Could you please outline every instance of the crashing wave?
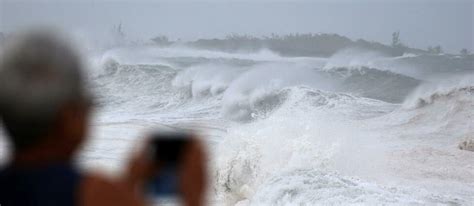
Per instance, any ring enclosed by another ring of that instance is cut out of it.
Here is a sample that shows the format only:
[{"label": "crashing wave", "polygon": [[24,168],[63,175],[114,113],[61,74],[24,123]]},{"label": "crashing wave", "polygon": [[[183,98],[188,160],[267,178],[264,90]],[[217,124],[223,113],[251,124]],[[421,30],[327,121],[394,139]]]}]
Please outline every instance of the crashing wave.
[{"label": "crashing wave", "polygon": [[408,109],[414,109],[424,107],[440,102],[440,104],[445,104],[449,102],[453,103],[457,103],[465,101],[470,101],[474,103],[474,75],[463,75],[461,76],[454,76],[447,78],[435,83],[426,83],[419,86],[411,95],[407,97],[404,103],[404,107]]},{"label": "crashing wave", "polygon": [[474,100],[474,86],[465,86],[467,87],[453,88],[452,89],[445,91],[437,91],[429,95],[417,98],[413,106],[416,108],[419,108],[427,106],[439,101],[459,101],[463,99],[467,99]]},{"label": "crashing wave", "polygon": [[455,78],[447,80],[443,83],[437,83],[436,85],[426,84],[421,86],[408,97],[400,110],[391,115],[397,118],[397,122],[410,127],[415,127],[419,126],[428,127],[430,131],[448,133],[450,138],[462,138],[474,132],[472,126],[469,122],[474,114],[473,107],[474,109],[474,85],[472,85],[472,76],[468,77]]},{"label": "crashing wave", "polygon": [[[415,94],[405,102],[415,102],[413,107],[397,109],[402,105],[387,102],[400,103],[422,81],[395,70],[385,70],[368,58],[365,66],[362,60],[357,68],[341,64],[330,69],[315,69],[323,67],[307,59],[259,58],[249,58],[245,56],[189,53],[178,51],[169,51],[150,50],[146,59],[140,53],[130,52],[131,58],[125,58],[119,53],[110,53],[98,72],[102,75],[93,82],[106,107],[108,122],[129,121],[139,125],[143,122],[169,124],[180,127],[190,122],[197,124],[213,119],[209,125],[215,126],[217,122],[224,125],[222,131],[212,139],[212,156],[215,194],[225,202],[241,205],[346,204],[466,204],[470,203],[456,196],[426,195],[407,190],[397,185],[383,184],[379,185],[372,182],[378,175],[386,177],[387,149],[405,149],[408,143],[398,141],[397,137],[418,138],[456,138],[452,143],[459,143],[458,137],[471,137],[473,132],[470,122],[474,113],[472,82],[443,90],[431,91]],[[417,183],[425,179],[421,176],[412,175]],[[403,171],[407,167],[395,167]]]},{"label": "crashing wave", "polygon": [[182,104],[190,96],[182,91],[171,88],[171,81],[176,75],[176,70],[164,65],[132,65],[120,64],[115,61],[111,60],[104,63],[103,73],[94,80],[93,88],[96,92],[103,107],[113,110],[127,112],[136,110],[141,111],[153,111],[159,109],[163,109]]},{"label": "crashing wave", "polygon": [[179,72],[177,76],[173,79],[172,84],[173,86],[181,89],[188,90],[193,98],[204,98],[209,97],[216,96],[223,93],[228,87],[231,82],[243,71],[245,71],[245,68],[234,67],[230,67],[225,65],[219,64],[204,64],[202,65],[198,65]]},{"label": "crashing wave", "polygon": [[336,168],[340,171],[351,175],[381,173],[380,167],[385,161],[383,144],[379,142],[380,134],[374,135],[366,131],[373,131],[361,119],[383,116],[398,106],[380,101],[346,94],[319,90],[303,86],[284,87],[273,94],[281,94],[282,101],[264,118],[255,119],[251,124],[240,124],[236,127],[229,129],[224,139],[219,145],[215,154],[217,158],[214,171],[215,187],[218,198],[237,205],[270,204],[288,204],[323,203],[328,201],[334,204],[375,204],[390,202],[401,204],[424,203],[431,201],[431,195],[417,194],[413,195],[398,188],[390,189],[332,172],[324,171]]},{"label": "crashing wave", "polygon": [[[390,109],[392,105],[377,100],[360,97],[345,93],[338,93],[316,89],[306,86],[294,86],[281,89],[257,91],[246,96],[241,96],[240,100],[233,99],[233,102],[228,102],[223,105],[223,115],[228,118],[233,120],[244,121],[266,118],[276,110],[283,106],[286,108],[300,110],[313,110],[317,109],[343,113],[359,118],[365,118],[385,112]],[[380,110],[374,109],[374,106],[380,107],[381,105],[385,105],[384,109]]]}]

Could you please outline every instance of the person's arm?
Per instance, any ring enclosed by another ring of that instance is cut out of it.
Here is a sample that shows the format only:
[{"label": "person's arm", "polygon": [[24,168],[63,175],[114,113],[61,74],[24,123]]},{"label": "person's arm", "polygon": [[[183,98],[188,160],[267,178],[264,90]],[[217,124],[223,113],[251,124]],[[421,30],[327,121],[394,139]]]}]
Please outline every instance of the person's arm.
[{"label": "person's arm", "polygon": [[142,186],[150,170],[149,165],[150,167],[149,161],[144,154],[145,150],[142,148],[133,154],[125,170],[125,174],[116,179],[111,179],[99,174],[90,173],[85,176],[81,185],[80,194],[80,205],[85,206],[103,206],[107,205],[122,206],[142,206],[147,204],[142,190]]},{"label": "person's arm", "polygon": [[[146,155],[145,148],[141,148],[133,157],[123,177],[115,181],[111,180],[99,175],[87,175],[84,179],[81,188],[80,198],[82,206],[101,206],[105,205],[124,206],[131,206],[146,205],[146,200],[144,196],[143,185],[159,169],[154,166],[152,160]],[[193,139],[185,151],[181,169],[178,173],[180,181],[180,188],[184,205],[189,206],[198,206],[205,205],[205,200],[207,185],[207,162],[205,149],[198,139]]]},{"label": "person's arm", "polygon": [[123,206],[141,206],[145,205],[145,201],[142,195],[133,190],[135,189],[128,186],[129,185],[122,181],[112,180],[98,174],[87,174],[83,179],[80,186],[79,197],[79,205],[84,206],[102,206],[106,205]]},{"label": "person's arm", "polygon": [[183,159],[183,168],[180,172],[180,185],[183,197],[183,201],[185,205],[190,206],[200,206],[205,205],[206,190],[208,185],[207,176],[207,158],[205,149],[197,139],[192,142],[185,155]]}]

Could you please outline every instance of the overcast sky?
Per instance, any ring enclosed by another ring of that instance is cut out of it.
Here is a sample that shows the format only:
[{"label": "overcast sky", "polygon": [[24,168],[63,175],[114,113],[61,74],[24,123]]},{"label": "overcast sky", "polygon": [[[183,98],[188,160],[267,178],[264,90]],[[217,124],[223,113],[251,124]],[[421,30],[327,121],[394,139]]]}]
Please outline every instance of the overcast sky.
[{"label": "overcast sky", "polygon": [[332,1],[326,0],[304,1],[275,1],[265,0],[243,1],[234,0],[194,1],[189,0],[169,1],[88,1],[71,0],[59,1],[14,1],[0,0],[0,31],[11,32],[27,26],[42,24],[54,25],[72,31],[94,36],[103,36],[109,33],[114,24],[122,23],[126,34],[132,38],[147,39],[157,35],[168,35],[173,38],[190,39],[205,37],[221,37],[231,33],[258,35],[298,33],[335,33],[355,39],[361,38],[390,44],[392,31],[400,31],[403,43],[413,47],[423,48],[440,44],[446,51],[457,52],[462,48],[473,50],[474,20],[474,0],[400,0],[362,0],[357,3],[341,0]]}]

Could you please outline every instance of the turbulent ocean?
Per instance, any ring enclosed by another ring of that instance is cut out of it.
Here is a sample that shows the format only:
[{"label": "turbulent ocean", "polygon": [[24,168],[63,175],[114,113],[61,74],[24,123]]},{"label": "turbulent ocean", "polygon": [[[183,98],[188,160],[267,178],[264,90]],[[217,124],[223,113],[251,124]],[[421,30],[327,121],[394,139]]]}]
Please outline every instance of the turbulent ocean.
[{"label": "turbulent ocean", "polygon": [[306,57],[283,57],[269,50],[251,53],[245,52],[230,53],[181,47],[128,46],[89,52],[87,57],[90,88],[95,92],[98,106],[95,111],[89,140],[78,160],[85,167],[100,168],[112,174],[119,174],[132,148],[140,142],[150,128],[192,130],[198,132],[206,144],[209,155],[209,203],[216,205],[470,205],[474,203],[474,152],[459,149],[460,142],[474,138],[474,62],[473,56],[465,57],[453,55],[420,55],[408,54],[398,57],[389,57],[378,53],[351,49],[341,51],[328,58]]}]

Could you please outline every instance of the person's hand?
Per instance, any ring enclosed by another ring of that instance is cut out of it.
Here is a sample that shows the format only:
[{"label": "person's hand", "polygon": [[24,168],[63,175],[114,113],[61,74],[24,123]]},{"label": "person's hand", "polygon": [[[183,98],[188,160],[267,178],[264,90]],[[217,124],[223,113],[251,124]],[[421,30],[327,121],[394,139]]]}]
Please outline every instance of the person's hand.
[{"label": "person's hand", "polygon": [[[205,149],[198,138],[193,137],[183,150],[183,155],[178,170],[180,194],[184,205],[191,206],[197,206],[204,205],[207,186],[207,158]],[[148,138],[134,154],[132,157],[125,175],[124,180],[129,187],[134,188],[135,192],[140,196],[143,196],[144,192],[144,184],[148,181],[155,175],[159,174],[159,167],[153,162],[155,162],[148,153],[147,147],[151,144]]]},{"label": "person's hand", "polygon": [[146,153],[146,148],[147,142],[144,142],[139,149],[134,152],[125,170],[125,174],[117,179],[108,177],[99,173],[93,172],[95,173],[90,172],[86,174],[82,183],[81,184],[79,205],[88,206],[117,205],[130,206],[143,206],[146,202],[143,186],[146,180],[150,176],[150,172],[154,170],[152,167],[151,161]]},{"label": "person's hand", "polygon": [[140,146],[137,150],[134,151],[126,169],[125,174],[123,178],[124,183],[135,190],[135,192],[143,194],[144,193],[143,189],[146,182],[157,170],[156,166],[154,165],[148,150],[149,143],[149,139],[146,139]]},{"label": "person's hand", "polygon": [[192,206],[197,206],[204,205],[206,200],[205,200],[207,185],[207,158],[205,149],[199,140],[195,137],[187,147],[183,156],[181,171],[179,171],[180,184],[180,188],[183,196],[183,201],[185,205]]}]

